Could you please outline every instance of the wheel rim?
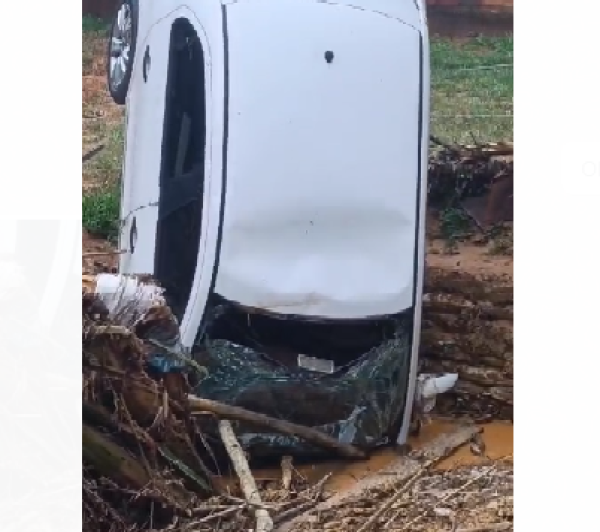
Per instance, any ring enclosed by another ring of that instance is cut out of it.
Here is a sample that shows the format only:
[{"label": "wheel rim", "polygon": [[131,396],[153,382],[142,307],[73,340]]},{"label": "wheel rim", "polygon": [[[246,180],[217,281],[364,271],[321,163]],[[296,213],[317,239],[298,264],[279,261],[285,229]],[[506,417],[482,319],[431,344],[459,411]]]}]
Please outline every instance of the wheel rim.
[{"label": "wheel rim", "polygon": [[109,64],[110,82],[113,89],[118,89],[123,82],[129,67],[132,42],[132,13],[129,5],[125,3],[119,9],[112,29]]}]

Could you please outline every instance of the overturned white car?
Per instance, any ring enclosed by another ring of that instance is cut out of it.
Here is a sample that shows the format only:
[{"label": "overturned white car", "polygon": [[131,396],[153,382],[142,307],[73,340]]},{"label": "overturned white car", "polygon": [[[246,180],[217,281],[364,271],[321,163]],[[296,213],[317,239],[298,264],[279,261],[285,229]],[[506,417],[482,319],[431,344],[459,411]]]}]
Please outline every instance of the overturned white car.
[{"label": "overturned white car", "polygon": [[[325,430],[343,440],[367,447],[406,438],[416,380],[424,257],[424,218],[428,146],[429,84],[428,38],[423,0],[193,0],[184,5],[176,0],[123,1],[113,24],[109,54],[109,89],[117,103],[127,103],[127,127],[122,199],[121,272],[151,274],[160,281],[181,323],[181,345],[197,350],[197,357],[210,371],[200,387],[203,395]],[[288,448],[293,442],[263,434],[246,434],[246,445]]]}]

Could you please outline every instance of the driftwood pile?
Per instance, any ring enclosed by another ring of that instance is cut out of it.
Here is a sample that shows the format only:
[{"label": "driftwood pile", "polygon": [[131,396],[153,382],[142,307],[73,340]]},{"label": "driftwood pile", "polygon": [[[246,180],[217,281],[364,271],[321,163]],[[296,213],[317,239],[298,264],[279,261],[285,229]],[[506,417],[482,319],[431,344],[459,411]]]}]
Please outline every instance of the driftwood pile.
[{"label": "driftwood pile", "polygon": [[149,376],[145,365],[148,354],[141,338],[157,323],[169,323],[171,318],[167,308],[159,307],[132,328],[111,323],[106,305],[84,288],[82,304],[83,316],[83,440],[83,500],[84,528],[91,530],[125,530],[134,523],[150,519],[150,526],[156,526],[162,520],[189,514],[200,499],[206,498],[213,492],[212,475],[196,449],[194,420],[186,413],[185,399],[186,387],[180,375],[170,374],[159,381]]},{"label": "driftwood pile", "polygon": [[[83,322],[82,360],[83,370],[83,503],[84,529],[95,532],[132,530],[137,527],[159,529],[177,524],[177,530],[213,530],[227,520],[234,530],[253,529],[264,532],[316,504],[322,499],[323,481],[312,487],[298,483],[289,464],[283,470],[281,485],[285,498],[267,493],[264,501],[249,470],[246,456],[236,438],[232,424],[241,421],[287,435],[295,435],[317,445],[332,449],[342,456],[364,457],[362,450],[339,442],[313,429],[296,425],[238,408],[192,396],[186,373],[176,371],[156,372],[148,362],[153,354],[162,353],[184,362],[192,372],[202,373],[204,369],[175,350],[170,350],[163,341],[177,337],[178,327],[170,310],[159,298],[146,308],[137,301],[124,301],[111,310],[94,292],[94,277],[84,276],[82,304]],[[224,463],[219,456],[227,458],[239,480],[239,487],[224,489],[220,473]],[[141,286],[153,286],[151,279],[134,279]],[[209,441],[208,434],[221,436],[218,441]]]}]

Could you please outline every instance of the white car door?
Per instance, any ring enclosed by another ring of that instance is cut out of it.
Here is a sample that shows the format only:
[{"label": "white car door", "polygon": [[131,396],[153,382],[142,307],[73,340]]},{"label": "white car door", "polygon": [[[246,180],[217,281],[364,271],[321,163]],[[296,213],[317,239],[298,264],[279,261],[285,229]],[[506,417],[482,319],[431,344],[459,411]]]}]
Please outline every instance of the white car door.
[{"label": "white car door", "polygon": [[225,110],[225,55],[221,3],[213,1],[199,4],[193,8],[180,7],[159,16],[138,50],[147,57],[138,64],[130,103],[124,189],[124,209],[128,214],[121,236],[127,253],[121,260],[121,271],[125,273],[151,273],[166,290],[166,295],[181,324],[181,339],[184,346],[191,346],[204,316],[206,304],[214,283],[221,215]]},{"label": "white car door", "polygon": [[127,105],[127,124],[125,148],[121,209],[123,219],[120,238],[121,248],[126,251],[120,258],[120,272],[127,274],[152,274],[154,270],[155,240],[158,211],[159,183],[166,89],[171,19],[163,18],[150,25],[149,29],[137,44],[136,57],[132,74]]}]

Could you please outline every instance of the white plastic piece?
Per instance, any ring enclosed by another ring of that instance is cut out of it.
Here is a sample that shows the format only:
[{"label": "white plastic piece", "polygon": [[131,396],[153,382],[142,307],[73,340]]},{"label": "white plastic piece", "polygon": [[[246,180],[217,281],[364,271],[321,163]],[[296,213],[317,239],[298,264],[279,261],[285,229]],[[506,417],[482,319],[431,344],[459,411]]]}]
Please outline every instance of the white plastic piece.
[{"label": "white plastic piece", "polygon": [[161,287],[149,284],[141,284],[138,278],[115,274],[99,274],[96,279],[96,285],[95,292],[106,305],[111,317],[113,317],[121,311],[127,308],[135,307],[135,313],[142,316],[153,306],[157,304],[164,304],[163,290]]},{"label": "white plastic piece", "polygon": [[422,398],[429,398],[448,391],[455,386],[459,375],[455,373],[447,373],[440,376],[435,376],[424,374],[420,375],[419,379],[423,378],[423,386],[421,392]]},{"label": "white plastic piece", "polygon": [[438,394],[444,393],[453,388],[456,383],[458,378],[458,374],[454,373],[441,374],[443,375],[421,374],[418,377],[415,402],[420,408],[422,413],[426,414],[432,411],[436,403],[436,398]]}]

